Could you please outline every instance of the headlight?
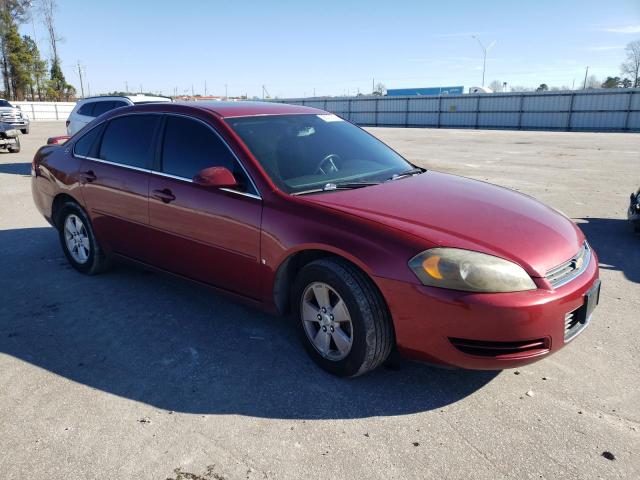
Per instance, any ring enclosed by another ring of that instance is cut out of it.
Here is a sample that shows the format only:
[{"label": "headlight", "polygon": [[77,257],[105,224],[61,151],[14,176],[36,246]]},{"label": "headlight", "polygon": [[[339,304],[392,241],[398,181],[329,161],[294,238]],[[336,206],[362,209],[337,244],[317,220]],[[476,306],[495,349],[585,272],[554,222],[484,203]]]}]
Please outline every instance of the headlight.
[{"label": "headlight", "polygon": [[510,261],[490,255],[467,250],[452,248],[432,248],[417,255],[409,261],[409,266],[424,285],[457,290],[476,292],[513,292],[537,289],[536,285],[522,267]]}]

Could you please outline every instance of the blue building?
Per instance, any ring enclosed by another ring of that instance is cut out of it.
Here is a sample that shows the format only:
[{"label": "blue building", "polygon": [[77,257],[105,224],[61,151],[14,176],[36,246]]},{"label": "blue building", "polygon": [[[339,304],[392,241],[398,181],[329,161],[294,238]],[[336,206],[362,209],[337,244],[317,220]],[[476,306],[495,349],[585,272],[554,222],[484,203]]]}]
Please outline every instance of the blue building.
[{"label": "blue building", "polygon": [[419,88],[387,89],[387,96],[427,96],[450,95],[459,95],[463,94],[464,88],[463,86],[454,86],[452,87],[441,87]]}]

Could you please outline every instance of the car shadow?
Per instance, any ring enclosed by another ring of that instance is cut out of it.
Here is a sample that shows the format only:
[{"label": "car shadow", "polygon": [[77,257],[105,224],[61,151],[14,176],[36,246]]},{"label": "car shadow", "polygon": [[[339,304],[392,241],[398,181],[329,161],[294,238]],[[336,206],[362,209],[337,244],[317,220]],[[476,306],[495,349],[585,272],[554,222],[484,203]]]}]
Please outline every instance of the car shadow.
[{"label": "car shadow", "polygon": [[631,227],[626,219],[602,218],[577,219],[578,225],[582,230],[598,255],[601,269],[621,271],[629,281],[640,283],[640,236],[634,233]]},{"label": "car shadow", "polygon": [[69,266],[60,249],[54,228],[29,228],[0,231],[0,345],[0,352],[32,364],[83,385],[171,411],[210,414],[239,414],[264,418],[339,419],[410,414],[446,406],[474,393],[496,377],[499,372],[444,370],[402,360],[398,369],[382,368],[356,379],[340,379],[325,373],[313,364],[304,351],[291,321],[262,313],[188,282],[122,265],[105,274],[90,277],[79,274]]},{"label": "car shadow", "polygon": [[30,176],[31,172],[31,163],[0,163],[0,173],[21,175]]}]

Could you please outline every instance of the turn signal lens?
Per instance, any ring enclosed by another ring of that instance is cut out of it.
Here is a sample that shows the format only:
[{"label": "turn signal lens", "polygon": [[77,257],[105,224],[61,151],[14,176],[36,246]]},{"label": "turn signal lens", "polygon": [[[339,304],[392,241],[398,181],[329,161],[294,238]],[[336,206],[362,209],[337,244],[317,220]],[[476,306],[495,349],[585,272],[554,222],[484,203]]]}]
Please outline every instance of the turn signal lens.
[{"label": "turn signal lens", "polygon": [[432,277],[439,280],[444,279],[438,268],[440,260],[439,256],[434,255],[427,258],[421,263],[425,271]]}]

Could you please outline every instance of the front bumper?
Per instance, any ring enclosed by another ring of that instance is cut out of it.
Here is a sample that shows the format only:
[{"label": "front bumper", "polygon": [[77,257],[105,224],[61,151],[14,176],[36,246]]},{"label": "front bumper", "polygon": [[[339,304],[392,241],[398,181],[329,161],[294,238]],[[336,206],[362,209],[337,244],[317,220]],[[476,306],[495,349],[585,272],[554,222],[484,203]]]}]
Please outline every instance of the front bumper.
[{"label": "front bumper", "polygon": [[377,277],[375,280],[386,300],[393,318],[398,349],[404,355],[431,363],[461,368],[490,370],[516,367],[536,361],[562,348],[577,335],[572,336],[565,341],[565,322],[570,321],[569,313],[578,311],[585,302],[585,296],[598,280],[598,260],[594,251],[590,263],[583,273],[570,282],[554,290],[548,290],[540,284],[538,290],[512,293],[482,294],[454,291],[418,285]]}]

